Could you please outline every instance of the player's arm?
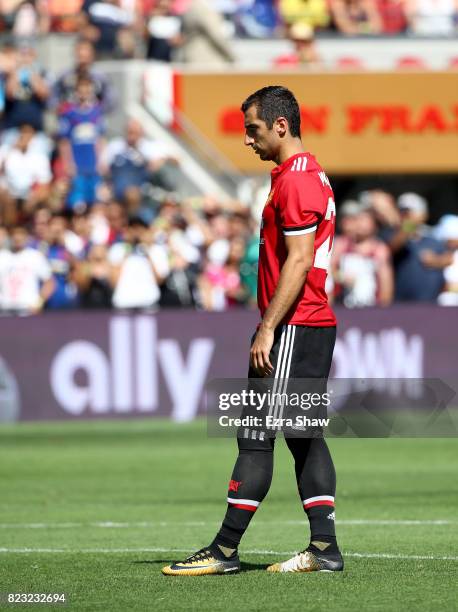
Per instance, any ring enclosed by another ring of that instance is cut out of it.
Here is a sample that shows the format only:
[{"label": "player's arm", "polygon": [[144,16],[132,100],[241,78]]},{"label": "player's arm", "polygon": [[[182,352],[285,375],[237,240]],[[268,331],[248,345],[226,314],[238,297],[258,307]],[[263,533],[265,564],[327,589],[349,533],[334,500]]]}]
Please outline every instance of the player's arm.
[{"label": "player's arm", "polygon": [[284,236],[287,252],[287,257],[281,271],[278,284],[274,295],[265,313],[250,352],[251,364],[262,377],[271,374],[273,369],[269,356],[273,343],[275,329],[284,318],[302,290],[305,284],[308,272],[313,265],[315,232],[310,232],[304,235]]}]

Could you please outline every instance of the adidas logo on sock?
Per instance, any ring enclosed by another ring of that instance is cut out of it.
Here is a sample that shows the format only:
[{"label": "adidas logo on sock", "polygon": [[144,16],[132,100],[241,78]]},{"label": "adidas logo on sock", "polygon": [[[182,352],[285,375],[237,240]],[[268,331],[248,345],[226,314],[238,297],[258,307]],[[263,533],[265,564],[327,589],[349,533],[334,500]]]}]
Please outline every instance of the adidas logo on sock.
[{"label": "adidas logo on sock", "polygon": [[335,513],[334,511],[332,512],[328,515],[327,514],[327,519],[334,521],[335,521]]}]

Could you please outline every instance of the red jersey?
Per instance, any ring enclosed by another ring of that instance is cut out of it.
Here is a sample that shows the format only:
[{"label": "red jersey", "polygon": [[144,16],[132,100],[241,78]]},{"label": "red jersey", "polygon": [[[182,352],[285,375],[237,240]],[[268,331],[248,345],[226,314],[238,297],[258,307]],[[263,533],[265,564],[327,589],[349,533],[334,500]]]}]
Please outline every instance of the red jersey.
[{"label": "red jersey", "polygon": [[306,283],[282,323],[287,324],[327,327],[336,325],[336,318],[328,302],[325,286],[335,231],[335,205],[331,185],[326,175],[312,155],[308,153],[301,153],[293,156],[271,171],[271,190],[262,214],[258,279],[258,306],[263,317],[276,289],[281,270],[287,256],[285,237],[315,232],[313,265],[307,275]]}]

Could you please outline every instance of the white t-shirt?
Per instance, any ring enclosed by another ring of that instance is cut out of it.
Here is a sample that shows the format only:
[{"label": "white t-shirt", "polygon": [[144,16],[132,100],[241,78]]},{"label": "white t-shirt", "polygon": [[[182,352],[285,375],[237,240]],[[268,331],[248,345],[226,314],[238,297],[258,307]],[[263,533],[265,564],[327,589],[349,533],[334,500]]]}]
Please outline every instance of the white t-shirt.
[{"label": "white t-shirt", "polygon": [[50,182],[52,178],[50,163],[47,156],[30,147],[24,152],[6,145],[0,148],[0,164],[2,165],[3,185],[10,193],[15,198],[27,199],[31,188],[36,184],[46,184]]},{"label": "white t-shirt", "polygon": [[29,310],[37,307],[40,301],[40,284],[50,279],[52,275],[51,268],[46,258],[41,252],[31,248],[27,248],[17,253],[6,250],[0,250],[0,304],[2,310]]},{"label": "white t-shirt", "polygon": [[445,280],[448,284],[452,284],[454,285],[458,284],[458,250],[456,250],[453,255],[453,260],[451,264],[444,269],[444,276]]},{"label": "white t-shirt", "polygon": [[[112,265],[121,265],[120,275],[113,296],[113,305],[117,308],[147,308],[158,303],[160,296],[160,290],[150,264],[145,255],[129,252],[129,245],[122,243],[116,243],[109,250],[109,260]],[[167,253],[158,245],[153,245],[149,251],[149,255],[159,275],[167,277],[168,269]]]},{"label": "white t-shirt", "polygon": [[150,35],[151,36],[158,39],[163,39],[167,40],[176,36],[180,33],[181,26],[181,22],[178,17],[171,15],[155,15],[148,22],[147,28]]},{"label": "white t-shirt", "polygon": [[348,307],[354,307],[371,306],[376,304],[377,286],[377,277],[376,266],[374,261],[357,253],[344,253],[341,258],[340,267],[340,272],[344,277],[348,276],[353,278],[354,282],[344,299],[344,304]]}]

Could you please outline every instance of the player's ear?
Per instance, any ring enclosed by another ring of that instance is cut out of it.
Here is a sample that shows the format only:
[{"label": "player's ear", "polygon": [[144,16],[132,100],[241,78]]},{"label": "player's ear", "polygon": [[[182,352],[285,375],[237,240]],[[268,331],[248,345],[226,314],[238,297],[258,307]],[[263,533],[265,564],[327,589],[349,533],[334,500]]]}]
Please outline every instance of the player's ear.
[{"label": "player's ear", "polygon": [[277,133],[280,137],[284,137],[288,130],[288,122],[286,118],[282,116],[281,116],[276,119],[275,124],[275,128]]}]

